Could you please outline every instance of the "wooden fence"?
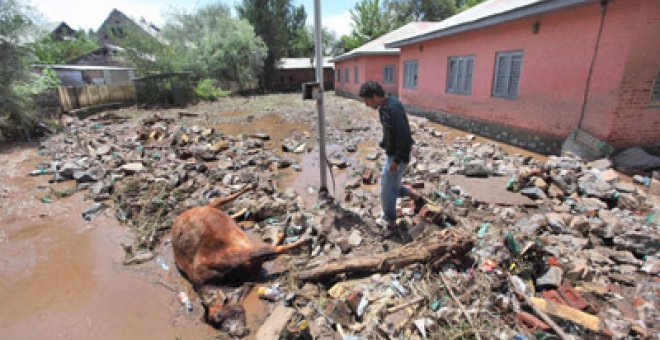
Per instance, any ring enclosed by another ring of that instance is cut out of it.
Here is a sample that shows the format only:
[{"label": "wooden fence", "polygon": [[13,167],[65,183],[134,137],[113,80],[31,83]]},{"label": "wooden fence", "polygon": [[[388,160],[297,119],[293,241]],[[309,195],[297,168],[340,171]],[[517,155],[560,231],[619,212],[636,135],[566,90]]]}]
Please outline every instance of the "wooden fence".
[{"label": "wooden fence", "polygon": [[58,86],[59,101],[64,112],[68,112],[73,110],[100,105],[115,103],[135,103],[136,97],[135,87],[132,85],[96,85],[74,86]]}]

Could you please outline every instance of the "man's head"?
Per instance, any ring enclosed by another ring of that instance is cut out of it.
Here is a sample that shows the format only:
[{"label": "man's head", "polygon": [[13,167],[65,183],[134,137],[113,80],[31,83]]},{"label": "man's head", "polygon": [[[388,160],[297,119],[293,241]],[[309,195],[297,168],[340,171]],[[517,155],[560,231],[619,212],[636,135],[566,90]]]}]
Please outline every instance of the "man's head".
[{"label": "man's head", "polygon": [[366,81],[361,87],[359,92],[359,96],[364,99],[365,104],[369,107],[375,109],[383,105],[385,101],[385,93],[381,85],[374,81]]}]

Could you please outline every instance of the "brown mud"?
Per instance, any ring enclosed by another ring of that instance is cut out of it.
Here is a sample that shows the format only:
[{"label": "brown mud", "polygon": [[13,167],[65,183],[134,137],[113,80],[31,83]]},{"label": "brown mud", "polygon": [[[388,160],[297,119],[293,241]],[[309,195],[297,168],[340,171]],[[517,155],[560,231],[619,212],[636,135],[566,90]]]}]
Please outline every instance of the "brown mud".
[{"label": "brown mud", "polygon": [[155,267],[149,263],[138,269],[122,266],[123,252],[119,242],[131,240],[132,235],[107,212],[100,214],[90,222],[83,221],[80,214],[92,203],[83,201],[83,193],[66,198],[53,198],[53,203],[41,203],[40,198],[48,195],[48,176],[36,177],[26,176],[41,160],[32,145],[11,145],[0,148],[0,164],[6,164],[0,170],[0,252],[2,256],[0,262],[0,339],[50,339],[54,338],[75,339],[200,339],[212,337],[217,332],[201,322],[197,314],[185,314],[176,299],[176,294],[160,285],[153,284]]}]

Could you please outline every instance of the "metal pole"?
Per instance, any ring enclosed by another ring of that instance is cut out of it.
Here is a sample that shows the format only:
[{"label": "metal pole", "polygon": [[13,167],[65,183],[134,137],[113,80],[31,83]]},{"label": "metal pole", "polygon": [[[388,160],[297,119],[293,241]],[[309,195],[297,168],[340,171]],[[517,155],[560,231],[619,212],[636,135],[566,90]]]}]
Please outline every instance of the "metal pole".
[{"label": "metal pole", "polygon": [[321,4],[320,0],[315,0],[314,4],[315,24],[315,40],[316,80],[319,85],[319,94],[317,100],[318,124],[319,151],[320,177],[320,187],[319,194],[328,192],[327,185],[327,163],[326,152],[325,129],[325,123],[323,97],[324,88],[323,71],[323,62],[321,18]]}]

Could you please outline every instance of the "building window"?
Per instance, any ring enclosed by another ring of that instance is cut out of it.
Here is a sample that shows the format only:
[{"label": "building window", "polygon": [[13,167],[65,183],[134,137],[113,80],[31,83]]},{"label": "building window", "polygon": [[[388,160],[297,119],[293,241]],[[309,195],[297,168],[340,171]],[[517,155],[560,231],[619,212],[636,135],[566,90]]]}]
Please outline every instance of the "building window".
[{"label": "building window", "polygon": [[499,52],[496,56],[496,66],[493,87],[493,96],[511,99],[517,98],[523,57],[523,51],[516,51],[514,52]]},{"label": "building window", "polygon": [[354,68],[354,81],[355,83],[359,83],[359,73],[358,68],[356,65]]},{"label": "building window", "polygon": [[472,88],[472,81],[474,60],[474,56],[460,56],[456,57],[449,57],[448,62],[447,85],[447,93],[466,94],[471,94]]},{"label": "building window", "polygon": [[651,104],[654,106],[660,106],[660,71],[659,69],[656,75],[656,77],[654,85],[652,92],[651,100]]},{"label": "building window", "polygon": [[341,80],[341,69],[340,71],[339,69],[335,71],[335,78],[336,82],[340,82]]},{"label": "building window", "polygon": [[389,84],[394,83],[394,76],[395,66],[393,65],[385,65],[384,70],[384,82],[385,84]]},{"label": "building window", "polygon": [[345,68],[344,71],[344,80],[345,82],[349,82],[350,78],[349,68]]},{"label": "building window", "polygon": [[414,89],[417,87],[418,77],[418,61],[408,61],[404,63],[404,87],[407,88]]},{"label": "building window", "polygon": [[293,83],[293,77],[291,76],[289,76],[289,83]]}]

